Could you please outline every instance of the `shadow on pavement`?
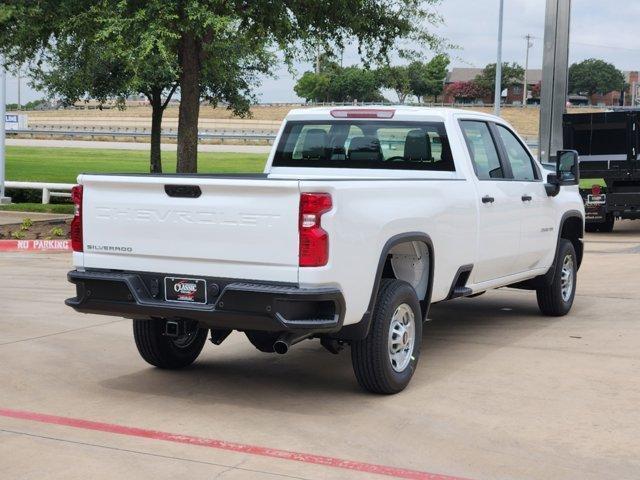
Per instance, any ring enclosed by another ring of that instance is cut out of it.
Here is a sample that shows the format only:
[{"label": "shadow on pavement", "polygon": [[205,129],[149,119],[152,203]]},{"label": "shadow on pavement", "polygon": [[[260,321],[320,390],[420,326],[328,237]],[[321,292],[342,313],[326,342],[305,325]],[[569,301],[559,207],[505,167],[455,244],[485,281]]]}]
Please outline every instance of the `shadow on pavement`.
[{"label": "shadow on pavement", "polygon": [[[192,402],[213,405],[227,404],[272,410],[330,416],[347,415],[352,411],[372,406],[385,398],[364,393],[359,388],[353,374],[348,347],[337,356],[324,351],[317,340],[304,342],[296,346],[286,355],[264,354],[254,350],[244,338],[240,344],[237,337],[233,343],[214,348],[206,348],[198,362],[191,367],[181,371],[165,371],[149,367],[132,374],[115,377],[100,383],[105,388],[141,394],[187,399]],[[421,361],[411,385],[405,394],[410,394],[412,389],[429,388],[429,384],[495,351],[518,341],[558,320],[540,316],[534,294],[493,292],[476,299],[462,299],[433,306],[430,316],[433,320],[426,324],[423,333],[423,348]],[[340,403],[340,409],[320,408],[324,400],[335,400],[336,394],[346,401]],[[236,332],[234,336],[245,336]],[[347,401],[357,398],[358,402]]]}]

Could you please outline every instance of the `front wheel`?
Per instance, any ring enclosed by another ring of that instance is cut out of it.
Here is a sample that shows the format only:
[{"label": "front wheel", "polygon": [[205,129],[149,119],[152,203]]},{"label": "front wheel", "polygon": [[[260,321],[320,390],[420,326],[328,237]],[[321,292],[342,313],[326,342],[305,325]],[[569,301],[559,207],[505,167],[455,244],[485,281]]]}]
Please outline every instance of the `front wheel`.
[{"label": "front wheel", "polygon": [[208,329],[199,328],[195,322],[189,324],[184,334],[176,337],[164,336],[166,321],[161,319],[153,319],[151,320],[133,320],[133,329],[136,346],[143,359],[148,363],[161,369],[180,369],[192,364],[200,354],[207,339]]},{"label": "front wheel", "polygon": [[406,282],[393,279],[383,279],[378,294],[369,333],[365,339],[353,342],[351,346],[352,363],[358,383],[364,389],[374,393],[393,394],[401,391],[409,384],[417,365],[420,353],[422,334],[422,320],[420,306],[414,289]]},{"label": "front wheel", "polygon": [[577,259],[573,245],[568,239],[560,239],[560,242],[555,263],[555,269],[553,282],[550,285],[537,289],[537,299],[539,307],[542,313],[549,316],[565,316],[570,310],[574,300],[576,290],[577,278]]}]

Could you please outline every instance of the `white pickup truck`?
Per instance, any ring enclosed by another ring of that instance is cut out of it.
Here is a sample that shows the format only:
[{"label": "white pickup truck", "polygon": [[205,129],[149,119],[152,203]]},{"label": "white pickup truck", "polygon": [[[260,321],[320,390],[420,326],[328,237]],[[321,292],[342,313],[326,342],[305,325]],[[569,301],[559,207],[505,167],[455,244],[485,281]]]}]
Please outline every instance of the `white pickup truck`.
[{"label": "white pickup truck", "polygon": [[135,341],[142,358],[159,368],[180,368],[195,362],[210,332],[212,343],[219,345],[233,330],[242,331],[260,351],[284,353],[300,340],[316,338],[332,353],[349,345],[356,378],[363,388],[376,393],[397,393],[407,386],[419,361],[423,325],[431,304],[507,286],[537,291],[538,306],[545,315],[565,315],[571,308],[576,290],[576,275],[583,256],[584,206],[578,190],[579,175],[577,153],[569,151],[558,152],[556,166],[540,165],[511,127],[500,118],[470,111],[402,107],[324,108],[293,110],[283,123],[262,175],[158,175],[126,174],[80,175],[73,196],[77,206],[72,228],[74,270],[67,275],[78,291],[66,304],[81,312],[131,317]]}]

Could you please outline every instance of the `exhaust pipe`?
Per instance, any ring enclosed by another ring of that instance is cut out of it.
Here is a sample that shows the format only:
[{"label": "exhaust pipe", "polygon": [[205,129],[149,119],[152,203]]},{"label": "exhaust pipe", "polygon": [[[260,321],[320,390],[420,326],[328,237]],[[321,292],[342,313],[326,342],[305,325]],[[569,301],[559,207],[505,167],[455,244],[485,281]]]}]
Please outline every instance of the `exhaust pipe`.
[{"label": "exhaust pipe", "polygon": [[274,352],[283,355],[289,351],[290,347],[312,336],[313,333],[298,334],[290,333],[284,333],[274,342],[273,347]]}]

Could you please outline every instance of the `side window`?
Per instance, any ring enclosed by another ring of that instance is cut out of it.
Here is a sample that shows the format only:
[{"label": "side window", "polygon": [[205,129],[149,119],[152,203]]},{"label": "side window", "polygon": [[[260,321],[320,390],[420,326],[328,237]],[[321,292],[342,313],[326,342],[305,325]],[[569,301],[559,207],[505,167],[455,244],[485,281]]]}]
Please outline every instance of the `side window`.
[{"label": "side window", "polygon": [[504,174],[497,150],[487,123],[480,121],[463,120],[461,123],[462,128],[474,166],[477,175],[480,180],[500,179],[504,178]]},{"label": "side window", "polygon": [[496,125],[498,131],[504,145],[509,163],[513,173],[514,180],[527,181],[532,181],[537,179],[536,169],[534,168],[533,161],[530,155],[517,138],[510,130],[501,125]]}]

